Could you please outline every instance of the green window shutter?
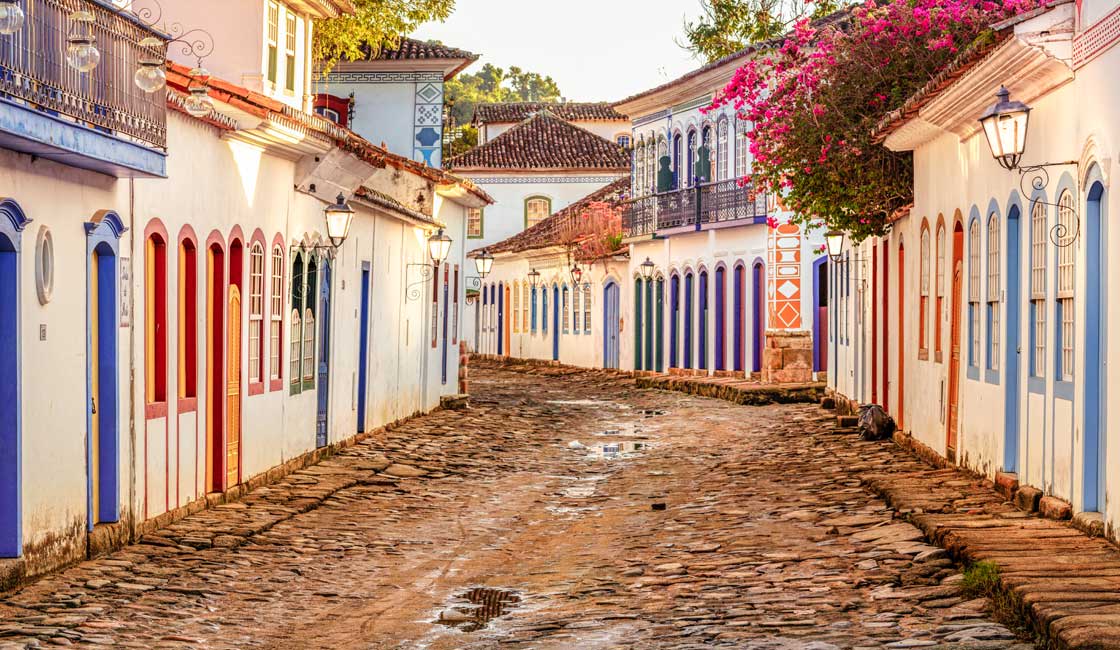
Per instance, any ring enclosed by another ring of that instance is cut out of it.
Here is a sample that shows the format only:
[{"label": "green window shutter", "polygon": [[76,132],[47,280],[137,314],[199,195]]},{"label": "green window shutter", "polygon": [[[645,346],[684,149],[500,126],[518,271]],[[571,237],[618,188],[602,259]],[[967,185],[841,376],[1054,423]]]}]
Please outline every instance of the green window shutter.
[{"label": "green window shutter", "polygon": [[268,63],[268,78],[270,82],[275,83],[277,82],[278,74],[278,47],[275,45],[270,45],[268,49],[268,54],[269,58]]}]

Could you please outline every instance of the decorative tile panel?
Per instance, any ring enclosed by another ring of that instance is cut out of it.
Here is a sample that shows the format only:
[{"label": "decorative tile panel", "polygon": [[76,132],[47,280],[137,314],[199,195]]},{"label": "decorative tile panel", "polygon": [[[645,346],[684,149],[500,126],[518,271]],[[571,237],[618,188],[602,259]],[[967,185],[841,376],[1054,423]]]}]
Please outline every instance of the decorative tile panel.
[{"label": "decorative tile panel", "polygon": [[802,252],[802,233],[797,225],[785,223],[769,230],[767,253],[767,293],[768,299],[769,329],[783,329],[794,330],[802,328],[801,302],[802,296],[801,264]]},{"label": "decorative tile panel", "polygon": [[1073,39],[1073,64],[1075,69],[1083,65],[1108,49],[1120,39],[1120,7],[1119,7],[1090,27],[1084,30]]}]

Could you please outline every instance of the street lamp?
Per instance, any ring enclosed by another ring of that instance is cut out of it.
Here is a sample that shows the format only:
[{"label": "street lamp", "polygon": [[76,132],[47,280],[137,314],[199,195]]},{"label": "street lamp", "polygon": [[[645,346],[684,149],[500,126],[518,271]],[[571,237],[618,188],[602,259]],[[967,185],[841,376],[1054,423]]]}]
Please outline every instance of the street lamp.
[{"label": "street lamp", "polygon": [[70,14],[69,19],[71,23],[67,38],[66,60],[71,67],[83,73],[88,73],[98,66],[102,55],[96,45],[96,40],[93,34],[93,28],[96,23],[96,17],[89,11],[82,9]]},{"label": "street lamp", "polygon": [[825,236],[829,258],[833,262],[838,264],[841,260],[845,239],[845,235],[843,231],[830,230]]},{"label": "street lamp", "polygon": [[581,281],[583,273],[578,263],[575,263],[570,271],[570,273],[573,285],[579,285]]},{"label": "street lamp", "polygon": [[485,248],[475,259],[476,270],[481,279],[485,279],[491,271],[493,265],[494,259],[493,255],[489,253]]},{"label": "street lamp", "polygon": [[25,13],[20,5],[20,0],[0,0],[0,34],[7,35],[12,35],[21,29],[25,22]]},{"label": "street lamp", "polygon": [[447,258],[449,254],[452,241],[450,237],[445,234],[442,228],[428,239],[428,243],[429,253],[435,267],[439,267]]},{"label": "street lamp", "polygon": [[340,193],[337,198],[335,204],[330,205],[324,210],[327,233],[331,242],[336,249],[340,247],[348,236],[355,212],[347,202],[344,194]]},{"label": "street lamp", "polygon": [[1031,108],[1022,102],[1010,100],[1010,93],[1006,87],[1002,86],[997,94],[997,103],[988,108],[980,118],[992,154],[999,164],[1009,171],[1017,168],[1025,149],[1025,141]]},{"label": "street lamp", "polygon": [[534,267],[528,275],[528,277],[532,287],[535,288],[538,286],[541,275]]},{"label": "street lamp", "polygon": [[646,260],[640,265],[640,271],[644,280],[649,281],[652,277],[653,273],[655,269],[655,265],[649,257],[647,256]]}]

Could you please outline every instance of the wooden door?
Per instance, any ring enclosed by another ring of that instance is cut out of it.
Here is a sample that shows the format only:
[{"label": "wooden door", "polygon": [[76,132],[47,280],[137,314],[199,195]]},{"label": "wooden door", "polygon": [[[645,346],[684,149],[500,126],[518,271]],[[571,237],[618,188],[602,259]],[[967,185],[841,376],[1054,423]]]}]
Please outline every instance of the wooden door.
[{"label": "wooden door", "polygon": [[619,328],[620,308],[620,288],[616,283],[610,282],[605,289],[604,322],[604,343],[605,349],[604,360],[605,368],[618,369],[620,364],[620,332]]},{"label": "wooden door", "polygon": [[[510,346],[511,342],[511,318],[504,318],[503,326],[505,334],[501,333],[499,335],[504,337],[504,346],[505,356],[510,356],[511,354]],[[505,290],[504,303],[507,307],[510,305],[511,291],[510,287],[506,286]],[[516,317],[516,313],[514,313],[514,317]]]},{"label": "wooden door", "polygon": [[100,300],[99,253],[92,251],[89,262],[89,334],[90,338],[88,358],[89,367],[90,415],[89,419],[90,479],[91,503],[90,513],[91,523],[95,525],[100,523],[101,483],[99,478],[101,435],[97,401],[100,394]]},{"label": "wooden door", "polygon": [[898,295],[898,325],[897,329],[898,351],[898,406],[896,416],[897,426],[900,431],[904,431],[904,399],[905,377],[905,342],[906,338],[905,329],[905,251],[904,246],[900,243],[898,253],[898,269],[897,273]]},{"label": "wooden door", "polygon": [[226,447],[226,481],[225,485],[227,489],[239,483],[239,452],[241,432],[241,298],[239,287],[231,284],[229,288],[228,311],[228,328],[227,332],[228,342],[227,406]]},{"label": "wooden door", "polygon": [[954,265],[952,291],[951,352],[949,385],[947,457],[951,460],[955,460],[958,434],[958,423],[960,351],[960,333],[962,262],[956,261]]}]

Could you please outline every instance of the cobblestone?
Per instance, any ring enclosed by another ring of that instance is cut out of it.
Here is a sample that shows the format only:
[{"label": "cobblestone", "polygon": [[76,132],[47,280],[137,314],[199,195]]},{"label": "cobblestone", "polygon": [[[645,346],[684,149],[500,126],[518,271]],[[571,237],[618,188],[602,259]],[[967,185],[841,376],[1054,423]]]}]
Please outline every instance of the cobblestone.
[{"label": "cobblestone", "polygon": [[[59,646],[132,648],[467,648],[565,649],[730,647],[759,649],[916,648],[1025,650],[1030,647],[988,616],[989,602],[961,594],[959,568],[864,485],[865,477],[901,461],[890,446],[835,433],[829,415],[812,405],[741,406],[679,393],[640,389],[634,380],[609,373],[542,367],[516,373],[483,364],[471,368],[474,395],[469,411],[443,411],[410,421],[233,503],[198,513],[109,556],[81,564],[0,598],[0,649]],[[466,624],[478,606],[496,617],[486,625]],[[472,593],[501,593],[497,599],[471,598]]]}]

